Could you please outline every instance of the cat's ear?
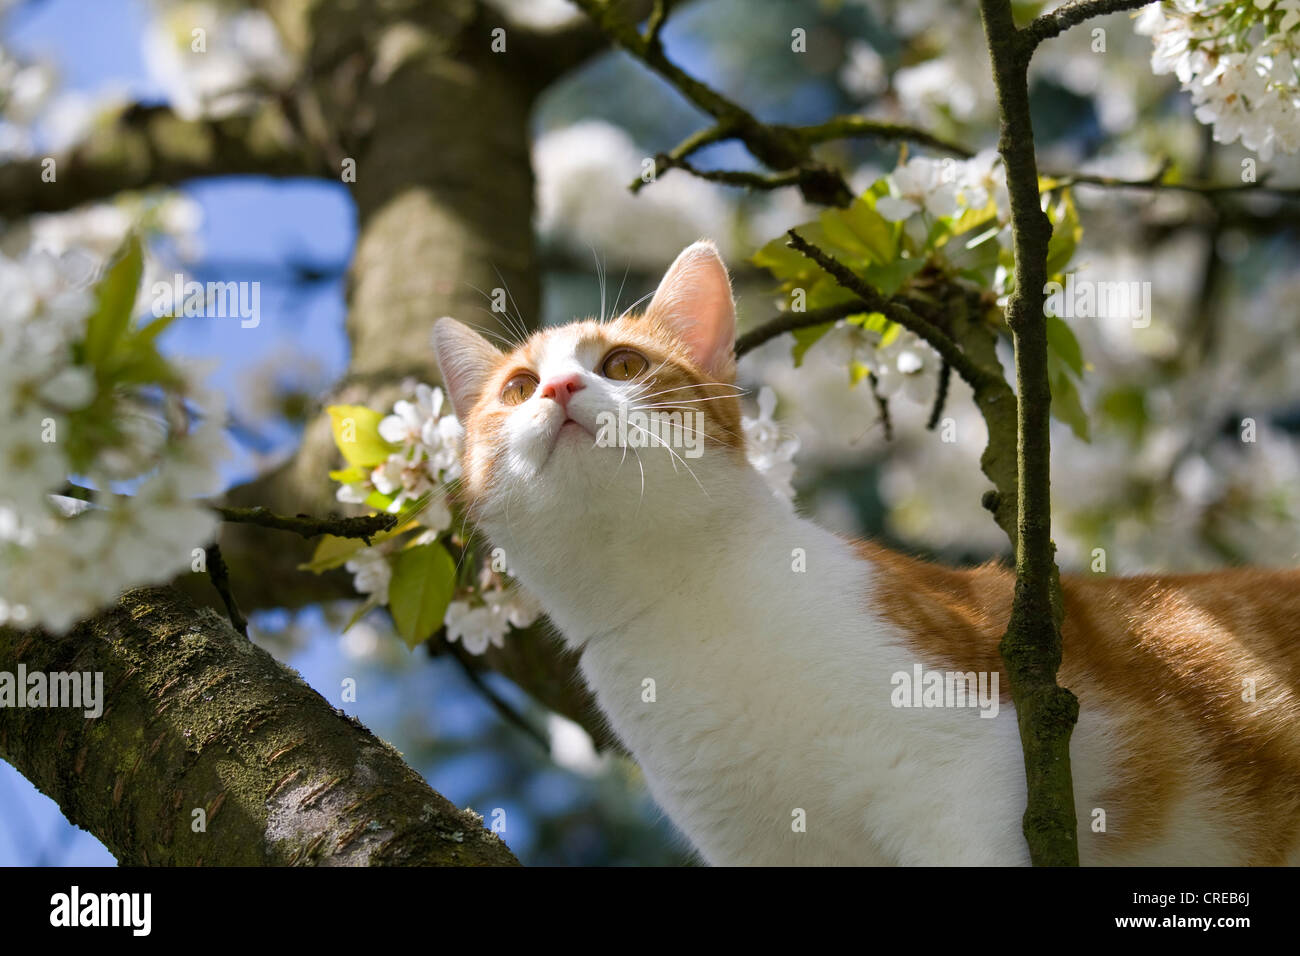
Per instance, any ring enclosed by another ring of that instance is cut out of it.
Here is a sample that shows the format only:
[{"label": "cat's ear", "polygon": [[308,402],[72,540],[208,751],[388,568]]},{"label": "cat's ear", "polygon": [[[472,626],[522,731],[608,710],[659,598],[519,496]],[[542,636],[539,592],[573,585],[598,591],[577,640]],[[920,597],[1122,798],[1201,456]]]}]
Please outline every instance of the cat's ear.
[{"label": "cat's ear", "polygon": [[482,336],[467,326],[449,317],[443,317],[435,323],[432,335],[436,358],[455,414],[463,421],[477,400],[485,382],[502,357],[501,353]]},{"label": "cat's ear", "polygon": [[713,243],[702,239],[681,252],[664,276],[646,312],[675,331],[690,349],[694,363],[717,381],[731,382],[735,375],[735,310],[728,273]]}]

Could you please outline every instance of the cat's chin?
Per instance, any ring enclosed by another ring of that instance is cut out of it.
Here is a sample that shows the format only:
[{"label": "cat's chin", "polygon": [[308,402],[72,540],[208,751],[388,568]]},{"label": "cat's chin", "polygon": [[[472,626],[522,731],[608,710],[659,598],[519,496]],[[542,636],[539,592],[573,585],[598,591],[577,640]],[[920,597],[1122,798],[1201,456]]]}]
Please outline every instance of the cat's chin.
[{"label": "cat's chin", "polygon": [[567,419],[556,430],[545,458],[538,470],[539,474],[553,467],[558,460],[563,461],[570,460],[586,451],[595,449],[595,437],[591,430],[581,423],[573,419]]}]

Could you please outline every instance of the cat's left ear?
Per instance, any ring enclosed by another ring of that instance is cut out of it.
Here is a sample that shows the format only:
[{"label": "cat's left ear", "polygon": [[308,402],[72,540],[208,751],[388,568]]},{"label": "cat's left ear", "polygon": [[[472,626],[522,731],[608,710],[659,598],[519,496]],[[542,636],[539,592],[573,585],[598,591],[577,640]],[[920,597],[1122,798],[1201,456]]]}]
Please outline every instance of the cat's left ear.
[{"label": "cat's left ear", "polygon": [[482,336],[467,326],[449,317],[443,317],[435,324],[432,337],[436,357],[453,409],[462,422],[476,403],[485,382],[502,357],[502,353]]},{"label": "cat's left ear", "polygon": [[681,252],[664,276],[646,312],[674,330],[686,343],[697,366],[717,381],[732,382],[735,376],[735,310],[728,273],[713,243],[702,239]]}]

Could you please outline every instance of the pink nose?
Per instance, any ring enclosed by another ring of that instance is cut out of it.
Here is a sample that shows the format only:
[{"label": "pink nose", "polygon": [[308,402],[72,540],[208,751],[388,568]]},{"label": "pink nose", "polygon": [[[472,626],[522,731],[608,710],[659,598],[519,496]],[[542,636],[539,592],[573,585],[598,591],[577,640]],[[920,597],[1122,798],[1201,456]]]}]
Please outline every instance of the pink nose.
[{"label": "pink nose", "polygon": [[543,398],[549,398],[557,402],[563,410],[567,411],[567,406],[573,394],[585,388],[578,374],[570,373],[550,379],[542,386],[541,394]]}]

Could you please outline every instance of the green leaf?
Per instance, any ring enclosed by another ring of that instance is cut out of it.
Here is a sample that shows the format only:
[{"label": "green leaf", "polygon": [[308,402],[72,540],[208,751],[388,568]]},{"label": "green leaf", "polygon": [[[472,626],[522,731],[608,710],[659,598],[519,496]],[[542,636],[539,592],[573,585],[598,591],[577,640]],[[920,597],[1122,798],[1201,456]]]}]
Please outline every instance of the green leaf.
[{"label": "green leaf", "polygon": [[366,407],[352,405],[348,406],[330,406],[326,409],[330,414],[335,443],[349,464],[371,468],[385,461],[397,448],[381,438],[378,431],[378,425],[384,416]]},{"label": "green leaf", "polygon": [[455,590],[455,561],[440,543],[435,542],[399,552],[396,556],[389,591],[389,605],[398,633],[412,650],[426,640],[440,627]]},{"label": "green leaf", "polygon": [[813,264],[801,254],[787,245],[787,237],[783,234],[768,242],[751,257],[751,261],[756,265],[769,271],[778,279],[786,279],[802,275],[808,272]]},{"label": "green leaf", "polygon": [[1046,333],[1049,347],[1076,376],[1083,376],[1084,365],[1081,347],[1070,326],[1058,316],[1048,315],[1046,319]]},{"label": "green leaf", "polygon": [[1049,276],[1054,276],[1063,272],[1075,253],[1079,241],[1082,235],[1082,227],[1070,192],[1066,190],[1057,204],[1049,209],[1049,216],[1052,222],[1053,232],[1048,244],[1047,271]]},{"label": "green leaf", "polygon": [[136,336],[138,341],[146,343],[152,343],[156,341],[160,334],[172,325],[179,316],[179,312],[172,313],[158,318],[138,330]]},{"label": "green leaf", "polygon": [[298,570],[309,571],[317,574],[339,567],[358,552],[366,547],[364,540],[339,537],[327,534],[323,536],[317,545],[310,561],[298,565]]},{"label": "green leaf", "polygon": [[379,606],[379,602],[378,597],[372,595],[365,601],[359,605],[341,631],[345,633],[349,630],[363,617],[370,611]]},{"label": "green leaf", "polygon": [[115,355],[102,366],[107,369],[112,380],[119,385],[170,384],[179,382],[179,376],[171,364],[152,346],[140,344],[138,336],[124,339],[123,351]]},{"label": "green leaf", "polygon": [[[362,538],[347,538],[325,534],[315,548],[311,561],[297,565],[299,570],[310,571],[318,574],[341,566],[354,555],[368,546]],[[378,532],[370,537],[371,545],[376,545],[407,533],[418,526],[418,522],[408,521],[386,531]]]},{"label": "green leaf", "polygon": [[352,484],[365,480],[371,471],[363,466],[349,466],[348,468],[329,471],[328,476],[333,480],[342,484]]},{"label": "green leaf", "polygon": [[875,210],[874,205],[858,197],[847,210],[829,210],[820,216],[820,222],[827,231],[827,235],[834,240],[844,235],[855,245],[867,251],[876,264],[890,263],[897,255],[897,230],[895,224],[889,222]]},{"label": "green leaf", "polygon": [[1070,427],[1076,437],[1085,442],[1090,442],[1090,428],[1087,413],[1082,404],[1077,388],[1059,361],[1054,361],[1049,354],[1049,370],[1052,397],[1051,406],[1052,415]]},{"label": "green leaf", "polygon": [[138,237],[133,233],[127,241],[124,252],[96,288],[96,306],[88,321],[85,345],[85,356],[87,363],[96,366],[101,365],[125,334],[133,316],[133,309],[143,268],[143,250]]},{"label": "green leaf", "polygon": [[920,258],[911,258],[907,259],[898,259],[883,265],[872,265],[863,272],[864,279],[886,296],[893,296],[903,284],[925,266],[925,260]]}]

